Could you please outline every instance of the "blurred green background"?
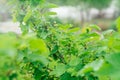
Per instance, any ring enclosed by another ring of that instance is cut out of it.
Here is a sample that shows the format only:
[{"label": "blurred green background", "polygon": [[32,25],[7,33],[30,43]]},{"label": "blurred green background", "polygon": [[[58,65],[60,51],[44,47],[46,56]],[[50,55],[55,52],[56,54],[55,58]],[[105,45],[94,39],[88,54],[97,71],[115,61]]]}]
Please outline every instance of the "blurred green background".
[{"label": "blurred green background", "polygon": [[[115,22],[114,22],[116,18],[120,15],[120,0],[48,0],[46,1],[54,3],[58,5],[58,8],[51,9],[51,11],[53,11],[57,12],[57,15],[53,17],[57,18],[55,19],[60,22],[64,23],[68,22],[66,23],[74,24],[74,27],[85,26],[89,24],[96,24],[102,28],[102,30],[105,30],[109,28],[113,28],[114,30],[115,26]],[[2,32],[6,32],[13,31],[17,33],[20,33],[20,29],[18,28],[19,24],[20,23],[16,23],[16,24],[12,22],[12,18],[11,14],[12,12],[12,8],[14,8],[14,5],[10,5],[9,0],[0,0],[0,31]],[[8,29],[9,27],[9,31]]]}]

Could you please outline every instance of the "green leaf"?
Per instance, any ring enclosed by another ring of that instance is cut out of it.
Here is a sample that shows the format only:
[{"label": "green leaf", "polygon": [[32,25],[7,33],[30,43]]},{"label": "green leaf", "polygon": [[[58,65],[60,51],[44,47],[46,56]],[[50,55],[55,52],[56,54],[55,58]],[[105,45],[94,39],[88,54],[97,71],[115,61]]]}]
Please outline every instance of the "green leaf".
[{"label": "green leaf", "polygon": [[81,78],[72,76],[70,75],[72,74],[67,73],[63,74],[60,78],[60,80],[83,80]]},{"label": "green leaf", "polygon": [[55,4],[49,3],[48,6],[50,8],[56,8],[59,7]]},{"label": "green leaf", "polygon": [[102,65],[104,61],[101,59],[102,60],[97,60],[92,62],[92,63],[87,64],[83,69],[79,71],[77,75],[79,76],[80,75],[84,76],[85,74],[90,72],[99,70],[99,69]]},{"label": "green leaf", "polygon": [[119,52],[120,50],[120,45],[119,45],[120,43],[120,39],[117,39],[113,37],[110,37],[109,41],[108,42],[108,47],[115,51],[115,52]]},{"label": "green leaf", "polygon": [[27,34],[29,31],[29,26],[27,25],[23,22],[24,23],[20,24],[20,29],[21,27],[22,34]]},{"label": "green leaf", "polygon": [[56,53],[58,50],[58,45],[55,45],[51,52],[51,55]]},{"label": "green leaf", "polygon": [[27,12],[24,18],[23,17],[23,22],[26,23],[32,15],[32,11],[29,7],[27,11]]},{"label": "green leaf", "polygon": [[120,31],[120,17],[116,20],[117,25],[117,29],[119,33]]},{"label": "green leaf", "polygon": [[47,58],[43,56],[35,54],[29,54],[27,57],[32,61],[30,62],[36,61],[40,61],[43,65],[47,66],[49,62]]},{"label": "green leaf", "polygon": [[96,75],[100,77],[104,76],[108,76],[111,80],[119,80],[120,78],[119,73],[120,75],[120,67],[119,69],[120,63],[119,64],[120,60],[120,54],[118,53],[113,53],[115,54],[110,54],[105,57],[107,62],[104,63],[99,70],[95,72]]},{"label": "green leaf", "polygon": [[115,31],[111,29],[109,30],[103,31],[104,36],[105,35],[109,35],[114,32],[115,32]]},{"label": "green leaf", "polygon": [[61,75],[65,73],[66,69],[66,65],[65,65],[61,63],[62,64],[58,64],[55,68],[50,74],[51,75],[55,75],[56,77],[60,77]]},{"label": "green leaf", "polygon": [[36,38],[31,38],[33,39],[29,39],[29,46],[32,51],[39,51],[40,53],[38,54],[41,54],[45,56],[48,56],[49,54],[48,48],[47,47],[45,43],[42,39]]},{"label": "green leaf", "polygon": [[56,15],[58,13],[54,12],[47,12],[46,15]]},{"label": "green leaf", "polygon": [[72,29],[69,29],[68,33],[69,31],[70,33],[73,32],[77,32],[81,29],[78,27]]},{"label": "green leaf", "polygon": [[19,40],[17,39],[15,34],[11,33],[6,33],[8,34],[0,34],[0,53],[7,53],[7,55],[14,56],[14,54],[16,50],[17,45],[19,44]]},{"label": "green leaf", "polygon": [[76,66],[81,62],[79,58],[75,56],[71,56],[71,59],[69,63],[70,66]]},{"label": "green leaf", "polygon": [[119,69],[120,69],[119,67],[120,65],[120,61],[119,63],[120,59],[120,53],[115,53],[113,54],[107,55],[106,58],[107,61],[116,68]]},{"label": "green leaf", "polygon": [[95,72],[95,75],[100,76],[107,76],[112,74],[113,70],[113,66],[110,64],[106,62],[104,62],[100,68],[98,68],[100,69]]},{"label": "green leaf", "polygon": [[95,25],[91,24],[93,25],[88,26],[91,28],[97,30],[101,30],[101,28],[99,26]]}]

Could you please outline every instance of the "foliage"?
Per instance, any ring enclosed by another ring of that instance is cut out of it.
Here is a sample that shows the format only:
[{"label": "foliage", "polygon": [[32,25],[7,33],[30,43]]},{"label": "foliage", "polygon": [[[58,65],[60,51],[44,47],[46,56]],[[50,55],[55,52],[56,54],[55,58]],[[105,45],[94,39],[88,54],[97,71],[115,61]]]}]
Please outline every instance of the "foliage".
[{"label": "foliage", "polygon": [[120,3],[119,5],[120,0],[116,0],[116,5],[119,10],[120,7]]},{"label": "foliage", "polygon": [[112,0],[100,0],[98,3],[98,0],[81,0],[81,2],[89,8],[96,8],[100,10],[105,8],[109,7],[110,4]]},{"label": "foliage", "polygon": [[113,0],[99,0],[101,1],[95,0],[71,0],[73,1],[67,0],[51,0],[53,1],[49,0],[47,1],[55,3],[59,5],[66,5],[79,6],[80,4],[80,7],[92,8],[96,8],[100,10],[105,8],[109,7],[109,6],[112,1]]},{"label": "foliage", "polygon": [[118,17],[120,14],[120,3],[119,5],[120,1],[120,0],[117,0],[115,1],[116,13]]},{"label": "foliage", "polygon": [[[20,26],[22,31],[23,31],[23,34],[19,35],[13,34],[15,33],[0,34],[0,59],[1,61],[0,66],[0,70],[2,70],[0,73],[0,80],[15,80],[13,79],[20,80],[111,80],[118,80],[120,79],[119,75],[120,71],[119,67],[120,51],[120,38],[119,27],[120,29],[119,22],[119,18],[117,21],[118,26],[117,27],[118,31],[110,30],[105,31],[101,33],[96,32],[102,30],[96,25],[89,25],[80,29],[79,27],[73,28],[71,24],[64,24],[56,23],[55,20],[50,17],[51,13],[53,16],[54,12],[49,12],[48,9],[52,7],[56,7],[56,6],[43,0],[28,0],[14,0],[12,1],[17,3],[13,18],[18,21],[20,22]],[[28,31],[31,30],[31,32]]]}]

